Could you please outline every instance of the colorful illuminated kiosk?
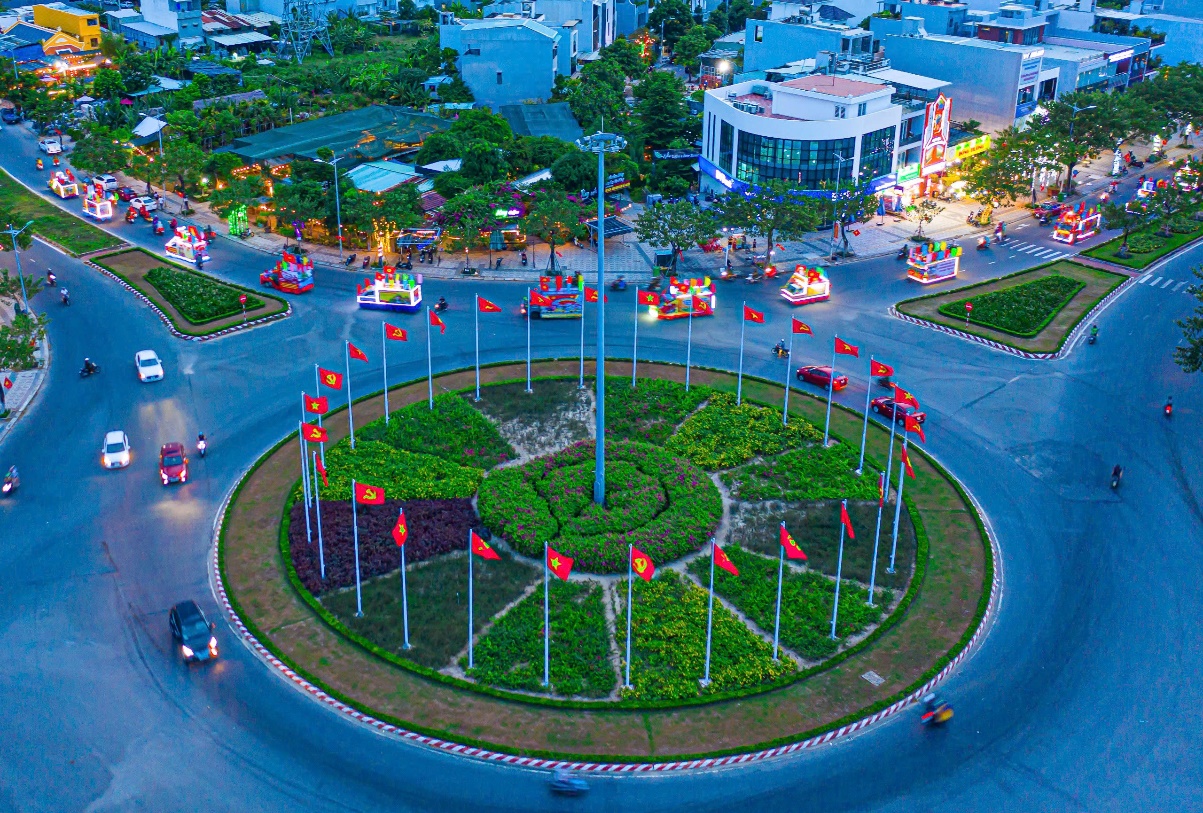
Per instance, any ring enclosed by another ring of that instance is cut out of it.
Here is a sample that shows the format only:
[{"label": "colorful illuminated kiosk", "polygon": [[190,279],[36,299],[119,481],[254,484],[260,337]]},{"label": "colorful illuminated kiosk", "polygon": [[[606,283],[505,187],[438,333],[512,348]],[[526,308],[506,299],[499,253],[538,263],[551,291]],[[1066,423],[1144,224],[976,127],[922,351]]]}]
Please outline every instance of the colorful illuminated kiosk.
[{"label": "colorful illuminated kiosk", "polygon": [[1099,233],[1101,220],[1101,213],[1092,207],[1088,210],[1083,202],[1076,207],[1067,210],[1062,213],[1054,230],[1052,236],[1054,240],[1067,243],[1071,245]]},{"label": "colorful illuminated kiosk", "polygon": [[79,196],[79,185],[70,170],[60,170],[52,173],[48,182],[48,186],[54,194],[63,199],[73,198]]},{"label": "colorful illuminated kiosk", "polygon": [[1199,188],[1203,177],[1198,167],[1195,165],[1188,163],[1176,171],[1174,176],[1177,186],[1183,191],[1194,191]]},{"label": "colorful illuminated kiosk", "polygon": [[799,264],[785,286],[780,291],[780,295],[789,303],[796,306],[828,300],[830,296],[830,282],[824,270],[819,267],[810,268]]},{"label": "colorful illuminated kiosk", "polygon": [[[532,318],[549,319],[562,319],[583,318],[583,293],[580,287],[575,286],[572,279],[559,275],[552,277],[543,276],[539,277],[541,294],[550,301],[550,305],[530,305],[530,314]],[[523,301],[524,307],[528,304],[525,297]]]},{"label": "colorful illuminated kiosk", "polygon": [[261,285],[272,287],[284,293],[300,294],[312,290],[314,286],[313,277],[313,265],[307,256],[296,254],[286,250],[282,254],[282,258],[273,268],[261,273],[260,278]]},{"label": "colorful illuminated kiosk", "polygon": [[[657,306],[651,306],[652,313],[659,319],[666,320],[685,318],[691,316],[713,316],[716,300],[713,281],[708,277],[701,280],[694,279],[680,280],[671,276],[666,292],[661,295],[661,303]],[[706,307],[695,308],[695,298]]]},{"label": "colorful illuminated kiosk", "polygon": [[376,273],[374,279],[367,279],[361,284],[357,284],[357,302],[359,307],[365,309],[412,313],[418,312],[421,308],[422,300],[422,274],[399,273],[394,266],[385,266],[383,270]]},{"label": "colorful illuminated kiosk", "polygon": [[94,181],[91,187],[87,189],[83,198],[83,208],[84,214],[97,220],[103,221],[111,219],[114,212],[115,196],[105,191],[102,182]]},{"label": "colorful illuminated kiosk", "polygon": [[962,251],[959,246],[951,246],[943,242],[914,246],[907,254],[908,267],[907,272],[908,278],[924,284],[931,284],[955,278],[959,271],[959,264]]},{"label": "colorful illuminated kiosk", "polygon": [[164,250],[168,256],[191,263],[207,262],[210,258],[206,251],[207,243],[202,234],[195,226],[177,226],[174,236],[165,244]]}]

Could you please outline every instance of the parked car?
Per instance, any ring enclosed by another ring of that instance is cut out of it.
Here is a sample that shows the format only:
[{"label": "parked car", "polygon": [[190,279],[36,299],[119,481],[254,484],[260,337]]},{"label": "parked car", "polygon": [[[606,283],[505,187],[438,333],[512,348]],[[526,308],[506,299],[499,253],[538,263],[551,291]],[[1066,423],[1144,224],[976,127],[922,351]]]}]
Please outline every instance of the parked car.
[{"label": "parked car", "polygon": [[19,112],[14,108],[5,108],[0,111],[0,120],[5,124],[14,125],[20,122],[21,116]]},{"label": "parked car", "polygon": [[891,417],[897,422],[903,422],[906,417],[912,417],[919,423],[924,423],[926,419],[926,414],[912,406],[905,404],[899,405],[891,397],[880,397],[872,400],[871,405],[872,411],[885,417]]},{"label": "parked car", "polygon": [[138,193],[133,189],[127,186],[123,186],[116,189],[116,193],[119,199],[124,202],[132,201],[134,198],[138,197]]},{"label": "parked car", "polygon": [[103,443],[101,461],[103,467],[107,469],[122,468],[130,465],[131,451],[128,438],[122,430],[113,430],[106,433]]},{"label": "parked car", "polygon": [[820,366],[811,365],[798,368],[795,374],[798,380],[825,388],[831,386],[836,392],[848,386],[848,379],[846,375],[836,372],[834,384],[831,383],[832,370],[831,366]]},{"label": "parked car", "polygon": [[135,356],[135,364],[139,379],[144,383],[163,380],[164,376],[164,371],[161,360],[153,350],[143,350],[137,352]]},{"label": "parked car", "polygon": [[161,447],[159,468],[163,486],[172,483],[186,483],[188,475],[188,459],[185,454],[183,444],[176,442],[168,442]]},{"label": "parked car", "polygon": [[138,196],[140,197],[135,197],[129,201],[131,205],[136,208],[145,208],[147,212],[154,211],[158,208],[158,204],[155,198],[150,196]]},{"label": "parked car", "polygon": [[115,176],[108,174],[101,174],[92,179],[95,182],[100,182],[104,191],[113,191],[118,190],[119,183]]},{"label": "parked car", "polygon": [[62,153],[62,148],[61,141],[57,138],[43,138],[38,141],[38,146],[39,150],[49,155],[53,155]]},{"label": "parked car", "polygon": [[203,613],[193,600],[185,600],[172,607],[169,614],[169,624],[173,640],[179,647],[185,662],[204,661],[217,657],[218,651],[215,634],[216,625],[207,621]]}]

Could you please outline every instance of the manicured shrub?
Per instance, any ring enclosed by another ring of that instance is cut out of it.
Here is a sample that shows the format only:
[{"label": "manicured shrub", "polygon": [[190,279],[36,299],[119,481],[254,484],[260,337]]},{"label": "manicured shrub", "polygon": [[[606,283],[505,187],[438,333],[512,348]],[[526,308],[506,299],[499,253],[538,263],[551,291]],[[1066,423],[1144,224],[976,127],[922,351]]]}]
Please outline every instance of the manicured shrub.
[{"label": "manicured shrub", "polygon": [[804,420],[796,418],[787,426],[782,424],[780,411],[745,403],[737,406],[735,396],[725,393],[713,393],[705,407],[688,418],[668,441],[666,447],[670,452],[689,459],[708,470],[730,468],[759,455],[772,455],[793,447],[821,441],[822,433]]},{"label": "manicured shrub", "polygon": [[[243,307],[239,300],[244,291],[196,271],[164,267],[150,269],[144,275],[144,279],[150,284],[190,323],[198,324],[242,313]],[[246,311],[251,311],[263,307],[265,302],[247,293]]]},{"label": "manicured shrub", "polygon": [[842,498],[857,499],[873,499],[877,497],[878,477],[868,470],[858,478],[854,472],[860,458],[858,450],[846,444],[841,443],[827,448],[817,445],[796,449],[724,472],[721,476],[734,499],[753,502],[768,500],[793,501]]},{"label": "manicured shrub", "polygon": [[387,497],[399,499],[447,499],[473,496],[483,475],[481,469],[457,465],[434,456],[401,450],[379,441],[358,441],[353,452],[345,439],[327,450],[325,464],[329,474],[329,485],[319,491],[323,497],[350,499],[351,479],[383,488]]},{"label": "manicured shrub", "polygon": [[1130,236],[1128,240],[1128,244],[1129,250],[1133,253],[1150,253],[1162,249],[1165,245],[1165,240],[1152,234],[1146,233],[1138,233]]},{"label": "manicured shrub", "polygon": [[500,434],[495,425],[461,397],[449,393],[435,396],[433,410],[424,400],[391,412],[388,424],[381,418],[357,430],[357,441],[380,441],[400,450],[429,455],[457,464],[486,470],[515,456],[515,452]]},{"label": "manicured shrub", "polygon": [[663,445],[681,422],[712,394],[712,390],[705,386],[694,385],[688,392],[681,383],[657,379],[638,380],[636,388],[632,389],[629,380],[624,378],[606,377],[606,432],[608,440],[629,440]]},{"label": "manicured shrub", "polygon": [[966,314],[966,303],[971,302],[973,307],[969,317],[971,322],[1022,337],[1036,336],[1074,296],[1085,287],[1085,283],[1059,274],[1052,274],[1028,282],[944,304],[938,308],[941,314],[962,320]]}]

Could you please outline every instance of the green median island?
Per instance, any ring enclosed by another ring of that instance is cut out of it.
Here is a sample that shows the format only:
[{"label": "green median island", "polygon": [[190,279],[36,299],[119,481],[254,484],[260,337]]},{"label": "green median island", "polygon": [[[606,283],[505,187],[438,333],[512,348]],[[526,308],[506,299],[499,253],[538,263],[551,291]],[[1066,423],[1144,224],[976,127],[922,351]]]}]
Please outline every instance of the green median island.
[{"label": "green median island", "polygon": [[1125,281],[1125,276],[1066,260],[1053,263],[978,284],[907,300],[897,304],[896,309],[901,313],[996,341],[1024,351],[1042,353],[1056,352],[1076,325],[1099,301]]},{"label": "green median island", "polygon": [[[619,376],[607,381],[606,503],[594,504],[593,389],[579,389],[571,363],[538,363],[533,395],[526,393],[520,365],[485,368],[480,402],[473,400],[471,371],[437,379],[432,409],[423,383],[395,388],[386,425],[379,396],[356,404],[356,449],[345,435],[345,409],[324,417],[330,435],[319,501],[306,505],[299,480],[295,439],[261,459],[229,508],[219,549],[223,579],[241,618],[263,643],[312,682],[366,712],[412,730],[511,752],[634,760],[742,750],[799,738],[893,701],[964,644],[985,608],[990,556],[975,513],[948,477],[912,446],[916,471],[894,534],[895,483],[883,504],[875,574],[873,541],[888,431],[874,422],[863,476],[855,476],[859,455],[860,417],[836,413],[833,445],[822,446],[822,402],[795,394],[787,427],[778,406],[735,400],[733,376],[694,369],[691,389],[674,379],[681,371],[648,363],[636,388]],[[704,682],[712,538],[727,556],[716,560],[709,680]],[[384,490],[382,503],[352,505],[352,480]],[[810,558],[779,560],[781,522]],[[846,498],[856,533],[839,556],[840,500]],[[783,599],[779,648],[774,658],[773,635],[779,575]],[[405,591],[395,527],[404,512]],[[644,564],[627,583],[632,547]],[[840,577],[838,624],[831,635],[838,568]],[[544,644],[549,631],[549,680],[544,684]]]},{"label": "green median island", "polygon": [[90,258],[92,262],[115,275],[152,301],[168,316],[176,330],[187,335],[200,336],[212,334],[243,323],[281,315],[287,312],[287,302],[282,298],[223,281],[201,271],[179,265],[140,248],[135,248]]},{"label": "green median island", "polygon": [[1151,224],[1128,235],[1127,252],[1123,251],[1123,240],[1122,235],[1081,252],[1086,256],[1135,269],[1142,269],[1164,256],[1199,238],[1203,233],[1203,221],[1195,220],[1191,211],[1169,220],[1167,235],[1161,225]]},{"label": "green median island", "polygon": [[[37,196],[4,172],[0,172],[0,209],[9,214],[17,227],[30,220],[34,222],[32,229],[34,233],[55,243],[75,256],[87,254],[121,245],[122,241],[105,231]],[[11,241],[4,247],[11,250]]]}]

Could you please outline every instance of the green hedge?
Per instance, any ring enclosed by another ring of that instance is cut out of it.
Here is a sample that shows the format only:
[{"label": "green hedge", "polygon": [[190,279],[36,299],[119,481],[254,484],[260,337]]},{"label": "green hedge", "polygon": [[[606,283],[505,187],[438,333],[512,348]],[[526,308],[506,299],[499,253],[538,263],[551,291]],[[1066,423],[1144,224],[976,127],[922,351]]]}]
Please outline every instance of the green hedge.
[{"label": "green hedge", "polygon": [[628,379],[606,376],[606,439],[640,441],[663,445],[684,420],[714,392],[709,387],[696,385],[687,390],[680,383],[658,379],[640,379],[633,390]]},{"label": "green hedge", "polygon": [[[143,276],[185,320],[194,325],[199,325],[243,313],[243,307],[238,298],[245,293],[240,289],[226,284],[200,272],[163,266],[148,270]],[[250,312],[265,306],[264,301],[252,295],[248,295],[245,311]]]},{"label": "green hedge", "polygon": [[969,315],[969,322],[1028,339],[1039,334],[1079,291],[1086,287],[1083,282],[1057,274],[1052,274],[1032,281],[940,305],[938,310],[941,314],[954,318],[965,318],[966,304],[971,302],[973,307]]},{"label": "green hedge", "polygon": [[391,412],[387,425],[382,417],[357,430],[357,443],[365,441],[379,441],[399,450],[433,456],[458,465],[487,470],[516,456],[516,452],[502,436],[495,425],[458,395],[444,393],[434,397],[433,410],[427,401],[416,402]]},{"label": "green hedge", "polygon": [[787,451],[779,455],[723,472],[721,477],[734,499],[752,502],[771,500],[793,501],[831,499],[867,500],[878,498],[878,478],[866,473],[860,477],[856,476],[855,469],[859,461],[859,450],[843,442],[826,448],[816,445]]},{"label": "green hedge", "polygon": [[433,456],[400,450],[380,441],[357,441],[355,450],[351,450],[348,439],[343,439],[326,451],[325,465],[329,475],[328,485],[320,491],[324,499],[351,499],[351,479],[383,488],[387,497],[394,499],[431,499],[472,498],[484,474],[480,469],[457,465]]},{"label": "green hedge", "polygon": [[715,392],[705,407],[688,418],[668,441],[665,447],[671,452],[686,458],[708,470],[726,469],[742,463],[755,456],[776,454],[786,449],[821,441],[823,434],[800,417],[787,425],[783,425],[780,411],[747,402],[737,405],[735,396],[728,393]]}]

